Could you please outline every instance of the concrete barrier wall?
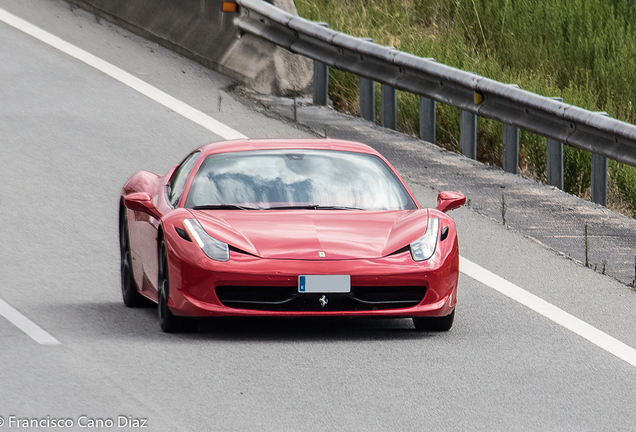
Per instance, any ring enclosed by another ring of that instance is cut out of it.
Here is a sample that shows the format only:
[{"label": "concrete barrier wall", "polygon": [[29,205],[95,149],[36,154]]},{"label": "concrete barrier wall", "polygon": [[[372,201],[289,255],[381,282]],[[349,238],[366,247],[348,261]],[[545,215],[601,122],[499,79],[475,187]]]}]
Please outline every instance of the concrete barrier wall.
[{"label": "concrete barrier wall", "polygon": [[[197,61],[212,69],[220,72],[260,93],[281,96],[292,96],[310,93],[312,84],[312,61],[289,52],[270,43],[248,34],[240,36],[232,21],[238,14],[222,12],[222,0],[66,0],[67,2],[80,7]],[[290,13],[297,15],[293,0],[274,0],[274,5]]]}]

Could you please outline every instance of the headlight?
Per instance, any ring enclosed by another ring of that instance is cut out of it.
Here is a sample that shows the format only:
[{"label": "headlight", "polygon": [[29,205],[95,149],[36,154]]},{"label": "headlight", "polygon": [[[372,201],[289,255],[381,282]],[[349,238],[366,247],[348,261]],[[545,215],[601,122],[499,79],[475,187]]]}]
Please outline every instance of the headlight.
[{"label": "headlight", "polygon": [[228,244],[214,238],[207,233],[196,219],[185,219],[183,223],[190,235],[208,257],[214,260],[224,262],[229,260],[229,249]]},{"label": "headlight", "polygon": [[410,245],[411,254],[414,261],[423,261],[431,258],[435,251],[438,237],[439,227],[439,219],[435,218],[429,218],[426,231],[424,235],[412,243]]}]

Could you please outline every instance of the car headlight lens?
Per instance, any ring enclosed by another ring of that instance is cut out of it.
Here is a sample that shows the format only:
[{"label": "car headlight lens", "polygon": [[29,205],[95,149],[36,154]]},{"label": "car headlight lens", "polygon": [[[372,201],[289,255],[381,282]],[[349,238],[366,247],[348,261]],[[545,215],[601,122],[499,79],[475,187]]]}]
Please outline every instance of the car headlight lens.
[{"label": "car headlight lens", "polygon": [[183,223],[190,235],[208,257],[214,260],[224,262],[229,260],[229,249],[228,244],[214,238],[207,233],[196,219],[185,219]]},{"label": "car headlight lens", "polygon": [[411,254],[414,261],[423,261],[432,257],[435,251],[437,243],[439,228],[439,219],[435,218],[429,218],[426,231],[424,235],[412,243],[410,245]]}]

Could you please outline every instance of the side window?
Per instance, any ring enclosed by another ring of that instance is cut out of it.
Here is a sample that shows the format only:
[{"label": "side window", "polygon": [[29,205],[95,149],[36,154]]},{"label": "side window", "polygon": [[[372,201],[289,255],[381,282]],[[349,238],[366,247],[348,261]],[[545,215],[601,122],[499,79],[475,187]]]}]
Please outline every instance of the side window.
[{"label": "side window", "polygon": [[173,207],[176,207],[183,192],[188,178],[201,152],[194,152],[187,157],[177,168],[173,174],[168,185],[168,200]]}]

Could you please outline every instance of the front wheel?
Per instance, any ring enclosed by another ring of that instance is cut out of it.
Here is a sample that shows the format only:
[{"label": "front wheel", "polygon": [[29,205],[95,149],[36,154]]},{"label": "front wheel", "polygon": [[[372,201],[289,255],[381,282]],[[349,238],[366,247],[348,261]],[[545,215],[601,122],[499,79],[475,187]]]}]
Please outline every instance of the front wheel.
[{"label": "front wheel", "polygon": [[417,331],[440,332],[449,331],[452,327],[454,320],[455,313],[455,309],[453,309],[452,313],[446,316],[442,317],[413,317],[413,323]]},{"label": "front wheel", "polygon": [[138,307],[147,304],[146,299],[138,292],[136,283],[134,279],[132,264],[127,215],[126,209],[123,206],[120,211],[120,228],[119,232],[120,238],[120,249],[121,291],[124,304],[128,307]]},{"label": "front wheel", "polygon": [[163,239],[160,244],[159,253],[159,258],[158,297],[158,308],[159,322],[161,330],[166,333],[185,332],[197,331],[198,323],[194,320],[176,316],[172,313],[168,305],[169,293],[169,279],[167,255],[165,242]]}]

